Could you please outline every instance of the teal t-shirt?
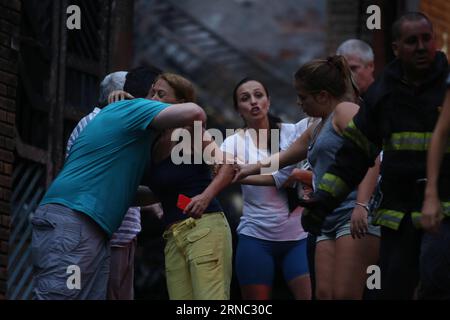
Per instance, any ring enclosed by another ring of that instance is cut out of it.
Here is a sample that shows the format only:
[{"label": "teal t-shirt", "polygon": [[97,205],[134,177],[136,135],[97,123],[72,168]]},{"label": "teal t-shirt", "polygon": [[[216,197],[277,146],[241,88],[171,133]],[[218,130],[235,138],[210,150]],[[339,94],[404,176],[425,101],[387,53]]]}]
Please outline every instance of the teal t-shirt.
[{"label": "teal t-shirt", "polygon": [[149,160],[151,143],[157,132],[147,128],[156,115],[170,105],[163,103],[145,99],[135,99],[122,101],[108,105],[87,125],[76,140],[61,171],[51,185],[40,204],[41,205],[52,203],[60,204],[88,215],[95,221],[111,236],[119,227],[128,208],[132,202],[144,171],[145,165]]}]

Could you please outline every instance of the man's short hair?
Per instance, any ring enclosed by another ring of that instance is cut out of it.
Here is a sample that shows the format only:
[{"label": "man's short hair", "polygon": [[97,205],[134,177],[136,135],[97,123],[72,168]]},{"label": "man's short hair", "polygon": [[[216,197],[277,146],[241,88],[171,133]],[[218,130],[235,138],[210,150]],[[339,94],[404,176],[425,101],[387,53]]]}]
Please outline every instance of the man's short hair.
[{"label": "man's short hair", "polygon": [[361,40],[357,39],[350,39],[345,41],[337,48],[336,53],[338,55],[344,55],[342,56],[350,55],[354,55],[358,57],[365,63],[374,62],[374,54],[372,48],[365,42]]},{"label": "man's short hair", "polygon": [[124,87],[124,91],[125,91],[132,95],[136,98],[143,98],[147,96],[149,91],[157,76],[163,72],[160,69],[153,66],[140,66],[129,71],[127,75]]},{"label": "man's short hair", "polygon": [[108,104],[107,101],[109,95],[112,91],[119,90],[123,90],[127,73],[127,72],[123,71],[114,72],[109,74],[104,78],[100,84],[100,89],[98,102],[100,106],[104,106]]},{"label": "man's short hair", "polygon": [[432,32],[433,30],[433,25],[430,19],[424,14],[420,12],[408,12],[399,17],[394,23],[392,27],[392,39],[395,41],[401,38],[401,28],[402,24],[406,21],[418,21],[423,19],[427,21],[430,26]]}]

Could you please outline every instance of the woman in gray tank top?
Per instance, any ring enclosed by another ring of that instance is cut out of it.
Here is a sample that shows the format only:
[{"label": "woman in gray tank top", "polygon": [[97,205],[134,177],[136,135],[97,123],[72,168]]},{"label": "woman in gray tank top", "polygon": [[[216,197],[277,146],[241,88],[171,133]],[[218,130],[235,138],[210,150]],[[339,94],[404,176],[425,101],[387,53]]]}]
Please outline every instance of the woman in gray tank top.
[{"label": "woman in gray tank top", "polygon": [[[341,205],[332,212],[328,213],[321,229],[321,235],[317,237],[317,244],[315,256],[316,288],[317,299],[361,299],[367,279],[366,267],[377,263],[379,247],[379,230],[371,225],[366,206],[375,187],[378,174],[377,168],[370,169],[358,189],[353,191]],[[351,72],[345,59],[340,56],[334,56],[324,60],[314,60],[302,66],[295,74],[295,86],[298,97],[298,103],[308,116],[320,118],[320,122],[312,126],[285,151],[272,156],[273,161],[278,161],[281,167],[300,161],[307,157],[313,169],[314,177],[313,181],[319,181],[329,165],[335,160],[335,154],[342,144],[344,129],[360,108],[355,102],[358,93],[351,76]],[[237,179],[253,174],[258,174],[262,165],[242,166]]]}]

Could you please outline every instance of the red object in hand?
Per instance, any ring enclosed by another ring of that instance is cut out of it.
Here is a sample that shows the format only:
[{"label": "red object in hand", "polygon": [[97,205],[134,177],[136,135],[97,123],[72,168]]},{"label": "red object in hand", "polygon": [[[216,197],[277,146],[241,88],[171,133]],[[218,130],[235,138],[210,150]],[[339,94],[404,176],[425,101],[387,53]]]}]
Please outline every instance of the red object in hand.
[{"label": "red object in hand", "polygon": [[177,203],[177,207],[182,210],[184,210],[189,203],[191,202],[191,198],[188,197],[182,194],[181,193],[178,197]]}]

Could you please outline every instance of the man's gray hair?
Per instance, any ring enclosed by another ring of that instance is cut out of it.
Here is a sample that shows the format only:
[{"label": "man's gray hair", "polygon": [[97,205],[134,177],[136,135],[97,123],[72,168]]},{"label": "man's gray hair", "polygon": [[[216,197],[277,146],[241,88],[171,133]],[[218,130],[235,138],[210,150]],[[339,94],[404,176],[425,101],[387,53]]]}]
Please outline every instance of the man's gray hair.
[{"label": "man's gray hair", "polygon": [[337,48],[336,53],[337,55],[341,55],[345,56],[348,55],[354,55],[358,57],[365,63],[374,62],[374,54],[372,48],[365,42],[361,40],[357,39],[350,39],[345,41]]},{"label": "man's gray hair", "polygon": [[107,100],[109,95],[112,91],[119,90],[123,90],[123,88],[125,83],[127,72],[123,71],[117,71],[119,72],[114,72],[109,74],[104,78],[100,84],[100,88],[99,97],[98,101],[100,105],[108,105]]}]

